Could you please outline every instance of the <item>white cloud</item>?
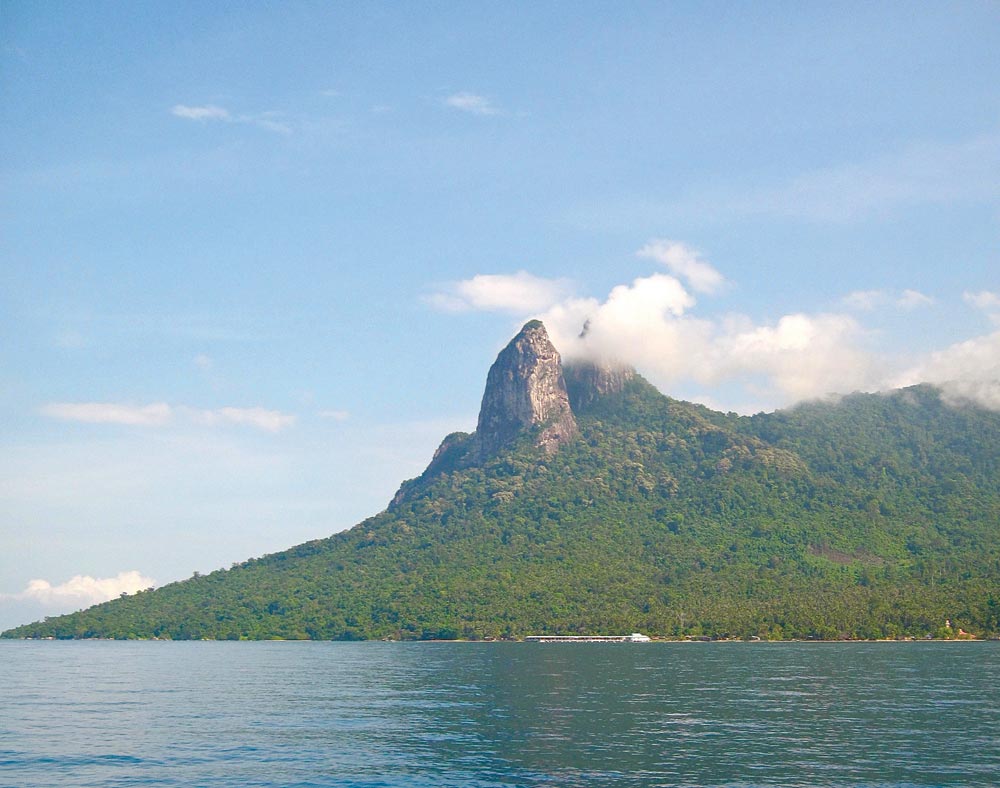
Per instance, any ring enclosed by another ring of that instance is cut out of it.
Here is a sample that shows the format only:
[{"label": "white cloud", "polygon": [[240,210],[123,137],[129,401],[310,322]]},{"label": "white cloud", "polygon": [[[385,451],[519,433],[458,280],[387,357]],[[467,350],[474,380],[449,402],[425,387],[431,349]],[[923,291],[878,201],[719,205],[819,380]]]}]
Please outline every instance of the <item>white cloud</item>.
[{"label": "white cloud", "polygon": [[194,106],[190,106],[179,104],[172,107],[171,112],[174,116],[186,119],[201,121],[212,120],[228,121],[232,119],[230,113],[226,109],[214,105]]},{"label": "white cloud", "polygon": [[[572,299],[557,305],[541,315],[557,348],[568,358],[614,359],[633,364],[650,375],[653,370],[669,370],[669,380],[676,380],[690,374],[692,360],[691,349],[704,347],[711,328],[708,322],[685,316],[685,311],[694,305],[695,301],[676,278],[663,274],[654,274],[649,277],[635,279],[631,285],[621,285],[614,288],[603,302],[593,299]],[[668,378],[664,377],[657,382],[666,383]]]},{"label": "white cloud", "polygon": [[838,314],[809,314],[797,313],[784,316],[772,325],[722,325],[712,339],[713,366],[703,373],[699,382],[711,383],[762,375],[766,382],[761,388],[774,394],[785,403],[872,387],[876,383],[874,359],[862,348],[863,329],[852,317]]},{"label": "white cloud", "polygon": [[566,279],[547,279],[534,276],[522,270],[512,275],[492,274],[481,274],[467,280],[451,283],[443,291],[431,295],[425,299],[430,305],[442,311],[505,311],[520,314],[535,312],[549,307],[564,297],[570,286]]},{"label": "white cloud", "polygon": [[961,405],[965,403],[971,403],[990,410],[1000,412],[1000,379],[988,380],[974,379],[954,380],[940,384],[946,401],[954,405]]},{"label": "white cloud", "polygon": [[139,426],[159,426],[168,422],[172,416],[172,408],[167,404],[161,402],[143,406],[139,406],[111,403],[50,403],[41,408],[42,414],[56,419],[89,423],[117,424]]},{"label": "white cloud", "polygon": [[934,352],[921,362],[905,372],[894,381],[895,386],[904,386],[924,382],[934,383],[941,386],[947,397],[956,402],[969,401],[990,409],[1000,411],[1000,330],[993,333],[957,343],[941,351]]},{"label": "white cloud", "polygon": [[242,408],[226,407],[217,411],[223,419],[232,423],[248,425],[271,432],[277,432],[293,425],[297,420],[295,415],[283,413],[279,411],[266,409],[257,407],[253,408]]},{"label": "white cloud", "polygon": [[270,131],[283,134],[290,134],[293,130],[291,125],[282,119],[281,113],[274,111],[267,111],[256,114],[248,114],[234,115],[224,108],[215,105],[193,106],[178,104],[171,107],[171,114],[181,118],[200,122],[207,121],[217,121],[236,124],[252,125]]},{"label": "white cloud", "polygon": [[203,423],[209,424],[226,423],[251,426],[269,432],[278,432],[293,425],[297,421],[296,416],[278,411],[257,407],[249,408],[224,407],[216,410],[197,411],[196,418]]},{"label": "white cloud", "polygon": [[[685,277],[693,291],[712,292],[722,287],[726,281],[712,265],[687,246],[675,241],[653,240],[639,251],[640,256],[657,260],[676,274],[656,273],[613,288],[604,299],[569,297],[563,281],[540,279],[522,271],[512,276],[481,275],[452,285],[428,299],[433,306],[445,310],[500,310],[543,319],[556,346],[566,358],[613,359],[634,365],[665,390],[692,382],[702,386],[742,386],[740,401],[770,401],[776,406],[803,399],[875,386],[877,363],[862,347],[867,332],[850,316],[839,314],[791,314],[764,325],[738,315],[721,320],[706,320],[691,313],[698,302],[678,277]],[[912,301],[919,295],[903,295]]]},{"label": "white cloud", "polygon": [[966,292],[962,294],[965,302],[976,308],[987,312],[1000,311],[1000,294],[993,292],[984,290],[977,292]]},{"label": "white cloud", "polygon": [[143,575],[137,570],[120,572],[117,576],[108,578],[95,578],[88,575],[76,575],[65,582],[57,585],[43,579],[32,579],[21,593],[2,595],[9,599],[34,601],[46,605],[62,605],[89,606],[113,599],[124,593],[132,593],[154,586],[156,581]]},{"label": "white cloud", "polygon": [[850,293],[842,299],[843,305],[849,308],[861,311],[871,311],[886,302],[887,296],[885,292],[881,290],[858,290]]},{"label": "white cloud", "polygon": [[663,264],[674,274],[685,280],[696,292],[713,293],[719,290],[725,282],[723,276],[711,265],[700,257],[699,253],[682,243],[663,239],[654,239],[637,252],[638,257],[653,259]]},{"label": "white cloud", "polygon": [[891,306],[908,311],[921,307],[933,305],[935,302],[933,298],[913,289],[905,289],[897,294],[890,291],[877,290],[863,290],[853,291],[841,299],[843,306],[856,311],[872,311],[876,309]]},{"label": "white cloud", "polygon": [[734,316],[718,321],[698,318],[688,313],[695,300],[674,277],[656,274],[613,289],[606,300],[580,299],[559,304],[541,316],[561,353],[568,358],[616,359],[633,365],[664,390],[691,383],[711,387],[735,384],[745,389],[740,400],[768,401],[774,406],[874,385],[875,366],[868,353],[861,349],[863,330],[850,316],[833,314],[788,314],[772,324],[756,324],[745,316]]},{"label": "white cloud", "polygon": [[173,421],[176,414],[185,417],[192,423],[210,426],[225,424],[245,425],[270,432],[278,432],[295,424],[297,419],[295,415],[257,407],[248,408],[224,407],[217,409],[201,409],[182,406],[171,406],[166,403],[156,403],[144,406],[137,406],[112,403],[50,403],[39,409],[43,415],[61,420],[100,424],[113,424],[158,427]]},{"label": "white cloud", "polygon": [[[558,280],[543,280],[522,271],[512,276],[481,275],[455,284],[429,299],[436,307],[449,310],[501,310],[542,319],[556,347],[566,359],[614,360],[631,364],[665,392],[683,389],[697,398],[701,390],[739,410],[739,404],[753,403],[773,409],[799,401],[855,391],[872,391],[920,382],[947,384],[951,396],[993,407],[1000,387],[1000,333],[975,339],[928,356],[901,375],[902,364],[877,356],[869,347],[876,335],[850,314],[835,312],[809,313],[795,312],[761,323],[739,313],[709,320],[696,314],[697,300],[678,277],[684,277],[692,291],[711,292],[725,285],[725,279],[710,263],[678,241],[653,240],[637,254],[665,264],[675,276],[659,272],[613,288],[604,299],[569,296]],[[853,310],[897,309],[910,310],[934,304],[934,298],[915,290],[858,290],[841,300]],[[994,292],[966,293],[967,302],[988,310],[998,307],[1000,300]]]},{"label": "white cloud", "polygon": [[345,410],[323,410],[317,414],[322,418],[337,421],[345,421],[350,417],[350,413]]},{"label": "white cloud", "polygon": [[908,310],[926,306],[934,305],[934,299],[918,291],[910,289],[905,289],[895,301],[897,307]]},{"label": "white cloud", "polygon": [[206,372],[212,370],[214,366],[213,360],[205,354],[199,354],[194,358],[193,362],[198,369]]},{"label": "white cloud", "polygon": [[487,98],[483,96],[469,92],[460,92],[449,96],[444,99],[444,104],[449,107],[473,114],[485,116],[501,115],[501,111]]}]

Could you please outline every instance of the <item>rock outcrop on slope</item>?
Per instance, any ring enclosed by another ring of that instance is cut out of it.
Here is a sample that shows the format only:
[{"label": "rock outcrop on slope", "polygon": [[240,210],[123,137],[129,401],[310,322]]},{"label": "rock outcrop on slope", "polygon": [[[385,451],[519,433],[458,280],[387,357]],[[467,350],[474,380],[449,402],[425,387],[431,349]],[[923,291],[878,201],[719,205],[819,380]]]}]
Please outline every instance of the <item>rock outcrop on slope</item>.
[{"label": "rock outcrop on slope", "polygon": [[[473,434],[457,432],[445,437],[422,476],[403,483],[390,504],[395,507],[415,494],[439,474],[482,464],[506,449],[511,448],[523,435],[532,434],[534,446],[550,456],[578,436],[579,431],[570,401],[560,355],[551,342],[542,321],[532,320],[527,323],[499,354],[488,373],[476,430]],[[584,389],[593,382],[605,379],[596,372],[586,372],[578,384],[581,400],[593,401],[598,395]]]},{"label": "rock outcrop on slope", "polygon": [[[444,439],[421,478],[425,480],[441,472],[481,464],[511,446],[525,434],[532,433],[534,445],[550,456],[580,434],[575,415],[606,396],[622,392],[627,384],[636,378],[636,371],[630,367],[615,363],[576,362],[564,368],[560,355],[550,340],[544,324],[536,319],[527,323],[499,354],[488,374],[475,433],[453,433]],[[411,487],[406,482],[394,502],[398,502]]]}]

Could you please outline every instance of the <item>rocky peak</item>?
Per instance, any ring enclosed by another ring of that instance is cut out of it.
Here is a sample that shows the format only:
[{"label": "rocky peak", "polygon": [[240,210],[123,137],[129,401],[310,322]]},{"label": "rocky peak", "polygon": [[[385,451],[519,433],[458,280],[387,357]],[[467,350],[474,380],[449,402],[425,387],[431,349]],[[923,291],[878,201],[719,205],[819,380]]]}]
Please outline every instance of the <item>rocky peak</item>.
[{"label": "rocky peak", "polygon": [[569,364],[564,368],[565,379],[572,409],[578,414],[602,397],[621,392],[629,381],[633,380],[637,374],[633,368],[627,365],[611,362],[592,362],[588,361]]},{"label": "rocky peak", "polygon": [[488,374],[476,432],[477,447],[480,458],[488,457],[529,429],[540,428],[535,443],[550,454],[576,436],[578,431],[570,404],[559,354],[549,339],[546,329],[540,321],[534,320],[527,323],[498,356]]}]

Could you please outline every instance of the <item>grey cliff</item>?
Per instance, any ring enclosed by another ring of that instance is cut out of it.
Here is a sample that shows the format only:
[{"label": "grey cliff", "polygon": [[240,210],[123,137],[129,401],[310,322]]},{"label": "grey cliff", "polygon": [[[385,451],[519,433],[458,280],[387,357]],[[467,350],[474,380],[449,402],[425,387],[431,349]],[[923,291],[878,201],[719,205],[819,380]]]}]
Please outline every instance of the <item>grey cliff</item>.
[{"label": "grey cliff", "polygon": [[577,436],[578,428],[571,408],[559,354],[549,339],[546,329],[539,320],[528,322],[499,355],[489,371],[476,432],[477,452],[480,458],[491,456],[529,429],[538,428],[535,444],[550,454]]}]

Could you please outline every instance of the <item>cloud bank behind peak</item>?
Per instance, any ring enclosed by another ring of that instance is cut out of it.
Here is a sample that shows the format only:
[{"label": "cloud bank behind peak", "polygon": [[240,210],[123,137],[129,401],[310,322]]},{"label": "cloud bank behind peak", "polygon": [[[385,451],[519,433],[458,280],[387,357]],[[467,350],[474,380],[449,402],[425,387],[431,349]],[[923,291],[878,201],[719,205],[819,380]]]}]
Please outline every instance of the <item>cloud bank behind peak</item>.
[{"label": "cloud bank behind peak", "polygon": [[[872,350],[877,332],[863,324],[856,313],[906,312],[935,305],[935,299],[915,289],[854,291],[839,302],[849,311],[791,312],[767,321],[756,321],[746,315],[702,316],[695,293],[708,297],[725,288],[727,279],[700,254],[681,242],[658,239],[645,244],[636,254],[664,265],[669,273],[656,272],[613,287],[604,298],[574,295],[567,280],[542,279],[522,270],[513,275],[489,274],[451,283],[425,300],[433,307],[448,311],[499,311],[543,320],[559,352],[567,359],[616,360],[633,365],[663,391],[681,391],[742,412],[780,408],[800,401],[859,391],[873,391],[920,382],[946,384],[956,402],[960,399],[1000,410],[1000,334],[979,337],[917,359],[893,359]],[[966,293],[965,301],[990,313],[995,310],[994,293]]]}]

